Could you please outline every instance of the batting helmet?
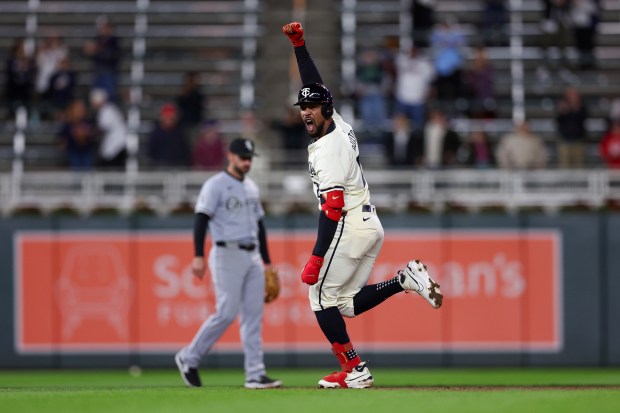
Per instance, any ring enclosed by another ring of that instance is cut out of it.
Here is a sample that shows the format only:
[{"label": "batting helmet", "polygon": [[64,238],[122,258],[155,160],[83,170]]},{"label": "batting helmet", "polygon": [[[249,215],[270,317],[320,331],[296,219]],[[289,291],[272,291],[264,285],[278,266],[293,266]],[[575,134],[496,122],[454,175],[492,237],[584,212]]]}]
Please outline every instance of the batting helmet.
[{"label": "batting helmet", "polygon": [[304,85],[300,90],[298,94],[298,101],[293,105],[300,105],[305,103],[322,104],[321,111],[322,115],[327,119],[333,115],[333,99],[329,90],[322,84],[318,83],[313,83],[315,84]]}]

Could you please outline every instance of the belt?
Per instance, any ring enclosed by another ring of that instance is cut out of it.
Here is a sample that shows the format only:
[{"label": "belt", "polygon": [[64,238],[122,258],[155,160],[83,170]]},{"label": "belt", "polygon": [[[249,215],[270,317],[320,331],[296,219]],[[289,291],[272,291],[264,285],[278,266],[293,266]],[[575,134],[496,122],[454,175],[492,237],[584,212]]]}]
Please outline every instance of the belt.
[{"label": "belt", "polygon": [[374,205],[373,205],[367,204],[369,205],[363,205],[362,208],[362,212],[376,213],[376,209]]},{"label": "belt", "polygon": [[[362,205],[361,208],[362,212],[371,213],[376,213],[376,209],[374,205],[366,204],[368,205]],[[342,214],[342,216],[346,216],[347,215],[347,211],[344,211]],[[348,211],[348,212],[352,212],[350,211]]]},{"label": "belt", "polygon": [[237,242],[233,242],[217,241],[216,240],[215,245],[221,247],[236,247],[242,250],[251,251],[253,251],[256,247],[256,245],[252,243],[248,244],[244,244]]}]

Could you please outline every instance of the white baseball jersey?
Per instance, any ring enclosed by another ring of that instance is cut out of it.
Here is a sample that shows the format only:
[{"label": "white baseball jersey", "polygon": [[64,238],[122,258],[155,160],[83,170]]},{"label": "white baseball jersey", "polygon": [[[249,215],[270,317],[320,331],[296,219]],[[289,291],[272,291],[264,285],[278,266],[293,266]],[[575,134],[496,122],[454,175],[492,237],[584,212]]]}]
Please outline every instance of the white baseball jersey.
[{"label": "white baseball jersey", "polygon": [[368,186],[363,174],[362,168],[359,159],[359,150],[357,141],[351,126],[345,122],[335,110],[332,118],[335,124],[335,129],[331,132],[317,140],[308,146],[309,156],[309,170],[316,195],[319,200],[319,209],[321,208],[320,199],[322,195],[334,190],[344,190],[344,206],[343,211],[348,211],[370,202],[370,196]]},{"label": "white baseball jersey", "polygon": [[309,170],[317,198],[330,191],[339,190],[344,191],[344,202],[343,215],[338,223],[336,233],[325,256],[325,263],[321,269],[318,282],[309,288],[309,298],[312,311],[318,311],[331,307],[338,307],[343,316],[354,317],[353,297],[367,284],[376,259],[382,247],[384,236],[383,228],[374,208],[370,203],[370,194],[359,159],[359,150],[357,141],[350,125],[345,122],[338,113],[334,112],[333,117],[335,129],[309,145]]}]

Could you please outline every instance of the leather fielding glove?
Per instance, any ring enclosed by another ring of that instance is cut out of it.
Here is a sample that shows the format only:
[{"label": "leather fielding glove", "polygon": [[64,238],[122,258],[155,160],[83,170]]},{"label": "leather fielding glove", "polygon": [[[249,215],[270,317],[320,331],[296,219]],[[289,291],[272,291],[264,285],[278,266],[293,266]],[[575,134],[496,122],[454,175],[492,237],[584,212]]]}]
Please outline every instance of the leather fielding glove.
[{"label": "leather fielding glove", "polygon": [[302,282],[312,286],[318,282],[319,274],[324,261],[323,257],[312,255],[302,271],[301,278]]},{"label": "leather fielding glove", "polygon": [[265,293],[264,302],[267,303],[273,302],[279,295],[280,289],[280,284],[278,272],[275,268],[270,268],[265,271]]},{"label": "leather fielding glove", "polygon": [[294,47],[299,47],[305,44],[303,37],[304,35],[304,31],[301,23],[297,22],[292,22],[283,26],[282,30],[284,34],[286,34]]}]

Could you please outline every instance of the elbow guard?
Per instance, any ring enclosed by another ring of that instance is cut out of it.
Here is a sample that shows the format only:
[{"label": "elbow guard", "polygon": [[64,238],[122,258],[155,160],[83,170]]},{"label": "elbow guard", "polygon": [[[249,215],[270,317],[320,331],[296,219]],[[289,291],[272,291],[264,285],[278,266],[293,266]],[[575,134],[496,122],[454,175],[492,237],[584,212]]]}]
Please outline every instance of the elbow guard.
[{"label": "elbow guard", "polygon": [[328,192],[324,195],[324,201],[321,206],[321,209],[324,213],[326,217],[334,221],[339,221],[342,215],[342,209],[344,206],[344,194],[342,190],[336,190]]}]

